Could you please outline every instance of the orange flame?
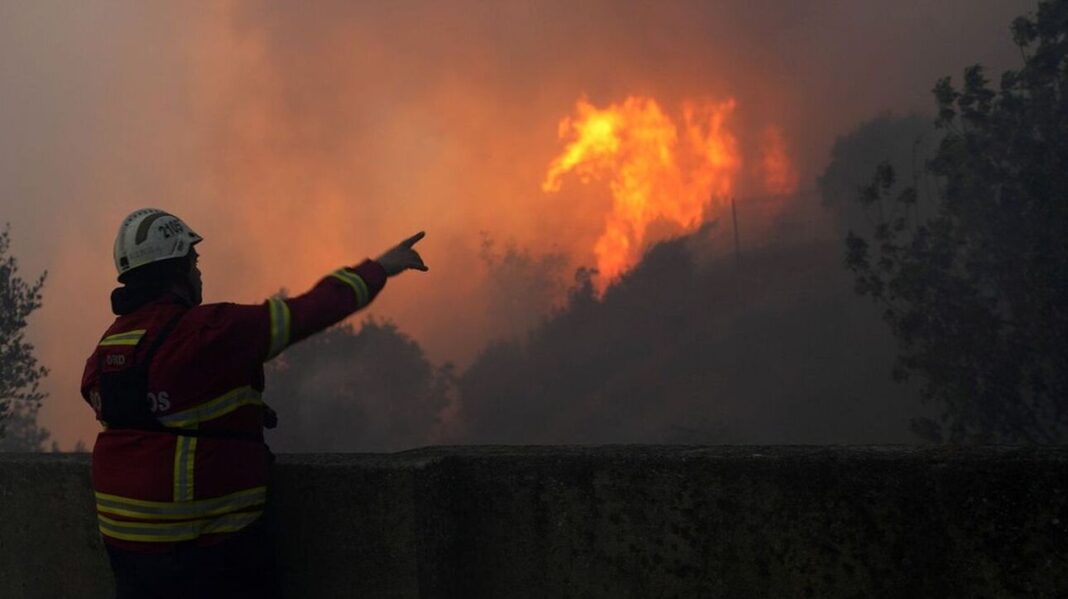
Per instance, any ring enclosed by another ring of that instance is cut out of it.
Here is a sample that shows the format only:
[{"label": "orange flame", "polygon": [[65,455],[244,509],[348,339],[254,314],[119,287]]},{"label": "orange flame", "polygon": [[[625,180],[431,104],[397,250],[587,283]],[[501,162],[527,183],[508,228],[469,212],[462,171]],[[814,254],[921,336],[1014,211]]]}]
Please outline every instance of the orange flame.
[{"label": "orange flame", "polygon": [[556,192],[561,188],[563,175],[573,171],[586,183],[608,177],[614,204],[595,247],[600,291],[639,260],[650,224],[661,220],[689,231],[698,228],[711,201],[724,202],[732,192],[741,163],[737,140],[725,125],[735,106],[734,99],[717,102],[687,103],[683,108],[682,131],[653,98],[629,97],[624,102],[599,109],[583,98],[577,102],[575,115],[561,120],[558,137],[571,140],[561,154],[552,161],[541,187],[546,192]]}]

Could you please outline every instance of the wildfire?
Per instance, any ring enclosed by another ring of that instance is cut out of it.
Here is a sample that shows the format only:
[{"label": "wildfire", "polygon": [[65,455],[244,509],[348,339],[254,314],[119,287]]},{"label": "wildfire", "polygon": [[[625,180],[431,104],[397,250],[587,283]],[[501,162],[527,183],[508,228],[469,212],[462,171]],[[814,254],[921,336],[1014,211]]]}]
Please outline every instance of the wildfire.
[{"label": "wildfire", "polygon": [[[562,119],[557,135],[568,143],[562,152],[551,162],[541,188],[546,192],[560,191],[563,176],[574,171],[583,183],[607,179],[613,199],[612,211],[607,215],[602,233],[594,246],[600,291],[640,260],[650,225],[661,220],[686,232],[695,230],[710,212],[726,206],[734,192],[742,163],[738,141],[728,125],[736,106],[735,100],[688,102],[682,106],[681,125],[667,115],[655,99],[631,96],[621,103],[598,108],[584,98],[577,101],[574,115]],[[781,194],[791,185],[796,189],[797,175],[786,153],[780,130],[770,128],[771,136],[765,133],[762,166],[768,191]]]}]

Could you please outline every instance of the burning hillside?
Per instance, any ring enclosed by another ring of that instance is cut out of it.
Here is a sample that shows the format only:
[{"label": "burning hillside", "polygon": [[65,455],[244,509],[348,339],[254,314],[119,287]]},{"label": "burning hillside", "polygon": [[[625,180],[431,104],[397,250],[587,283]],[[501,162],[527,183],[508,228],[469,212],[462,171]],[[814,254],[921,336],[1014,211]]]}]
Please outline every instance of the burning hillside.
[{"label": "burning hillside", "polygon": [[[600,290],[636,264],[647,244],[658,240],[646,238],[651,226],[658,221],[682,233],[692,232],[705,220],[727,207],[738,186],[738,178],[745,160],[730,122],[737,103],[733,98],[720,101],[687,101],[682,105],[680,118],[673,119],[654,98],[631,96],[622,101],[600,109],[584,98],[576,102],[575,113],[559,123],[559,137],[568,144],[551,163],[541,188],[548,193],[560,191],[565,174],[576,173],[582,182],[607,181],[613,200],[611,212],[606,216],[603,229],[594,247]],[[768,127],[760,140],[760,157],[755,163],[766,193],[790,194],[797,189],[798,175],[787,153],[782,133],[777,127]]]}]

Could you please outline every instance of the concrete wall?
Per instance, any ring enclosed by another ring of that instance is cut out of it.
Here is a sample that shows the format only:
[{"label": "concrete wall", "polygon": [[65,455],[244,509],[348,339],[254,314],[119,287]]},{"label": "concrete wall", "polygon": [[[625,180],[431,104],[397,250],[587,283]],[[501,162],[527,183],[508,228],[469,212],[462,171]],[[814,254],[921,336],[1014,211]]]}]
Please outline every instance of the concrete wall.
[{"label": "concrete wall", "polygon": [[[435,448],[389,455],[326,455],[282,456],[277,467],[276,506],[284,525],[279,549],[286,595],[292,597],[1026,597],[1068,597],[1068,448],[982,448],[964,449],[734,447],[712,448],[621,446],[592,448],[546,447]],[[94,522],[87,456],[0,455],[0,597],[107,597],[111,580]]]}]

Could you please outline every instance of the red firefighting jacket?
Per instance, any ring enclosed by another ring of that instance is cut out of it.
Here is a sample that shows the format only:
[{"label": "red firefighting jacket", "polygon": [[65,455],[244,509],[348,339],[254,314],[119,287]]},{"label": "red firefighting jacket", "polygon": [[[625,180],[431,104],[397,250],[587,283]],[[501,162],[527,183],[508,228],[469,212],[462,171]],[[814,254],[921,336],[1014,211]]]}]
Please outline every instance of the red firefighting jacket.
[{"label": "red firefighting jacket", "polygon": [[221,303],[190,307],[170,294],[115,319],[86,363],[80,391],[101,419],[99,369],[118,369],[139,359],[168,322],[178,319],[157,350],[148,371],[147,402],[157,420],[167,428],[203,431],[203,435],[191,436],[149,430],[107,428],[98,435],[93,451],[92,474],[100,531],[108,544],[136,551],[159,551],[185,540],[210,545],[254,522],[264,512],[270,453],[262,438],[265,410],[261,395],[264,389],[263,364],[294,343],[337,322],[371,302],[385,284],[386,273],[378,263],[368,260],[354,268],[343,268],[322,279],[308,293],[289,299],[272,298],[260,305]]}]

